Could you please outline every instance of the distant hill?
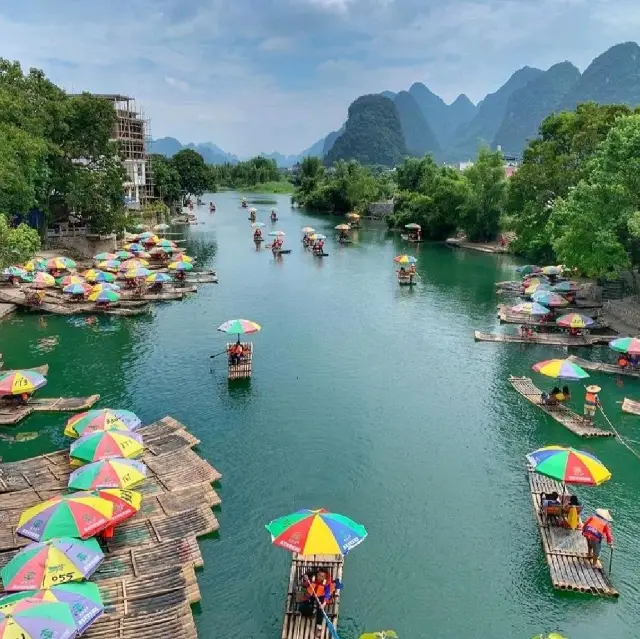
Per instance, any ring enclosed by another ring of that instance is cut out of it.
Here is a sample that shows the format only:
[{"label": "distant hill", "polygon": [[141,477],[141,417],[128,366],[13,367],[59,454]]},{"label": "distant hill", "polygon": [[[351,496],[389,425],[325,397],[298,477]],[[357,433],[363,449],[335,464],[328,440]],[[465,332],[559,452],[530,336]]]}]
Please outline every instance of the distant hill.
[{"label": "distant hill", "polygon": [[395,105],[390,99],[380,95],[366,95],[357,99],[350,105],[344,133],[338,137],[331,149],[325,157],[325,163],[329,165],[340,159],[355,159],[364,164],[372,165],[395,166],[406,156],[407,151],[399,115]]},{"label": "distant hill", "polygon": [[339,129],[330,133],[324,140],[323,150],[322,155],[323,157],[327,155],[335,143],[337,139],[341,136],[345,129],[344,123]]},{"label": "distant hill", "polygon": [[148,151],[151,153],[163,155],[171,157],[179,151],[183,149],[183,145],[177,139],[170,137],[164,137],[150,142]]},{"label": "distant hill", "polygon": [[563,62],[553,66],[543,73],[512,93],[507,102],[505,115],[493,141],[493,146],[500,145],[505,152],[520,154],[526,145],[528,140],[537,136],[539,126],[546,116],[558,110],[565,96],[574,89],[580,79],[580,72],[571,62]]},{"label": "distant hill", "polygon": [[227,153],[214,144],[210,142],[196,144],[190,143],[184,145],[175,138],[167,137],[154,140],[149,143],[149,152],[164,155],[170,158],[181,150],[186,148],[195,150],[202,155],[205,162],[209,164],[221,164],[230,163],[234,164],[239,161],[237,156]]},{"label": "distant hill", "polygon": [[398,112],[407,149],[411,153],[417,155],[422,156],[428,153],[435,154],[440,153],[440,146],[436,137],[431,129],[414,97],[408,91],[401,91],[395,97],[393,101]]}]

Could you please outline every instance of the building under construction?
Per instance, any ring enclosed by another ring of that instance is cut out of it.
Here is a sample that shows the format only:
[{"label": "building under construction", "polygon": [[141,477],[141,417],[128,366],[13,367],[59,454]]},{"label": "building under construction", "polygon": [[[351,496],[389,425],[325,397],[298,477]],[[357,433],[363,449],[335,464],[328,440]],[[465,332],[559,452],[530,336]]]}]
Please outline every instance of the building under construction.
[{"label": "building under construction", "polygon": [[124,185],[127,206],[131,208],[138,208],[154,199],[154,190],[153,175],[150,167],[147,143],[150,138],[150,121],[144,117],[144,113],[137,108],[135,99],[120,94],[96,94],[97,97],[107,100],[112,103],[117,114],[117,118],[112,139],[118,142],[124,165],[128,178]]}]

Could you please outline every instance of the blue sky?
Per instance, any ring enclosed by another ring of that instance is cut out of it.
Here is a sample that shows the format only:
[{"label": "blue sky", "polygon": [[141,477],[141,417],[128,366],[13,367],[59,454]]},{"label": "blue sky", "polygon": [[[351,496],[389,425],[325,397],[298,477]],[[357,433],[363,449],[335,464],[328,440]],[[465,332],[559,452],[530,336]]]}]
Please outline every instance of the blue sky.
[{"label": "blue sky", "polygon": [[120,92],[135,96],[152,120],[153,137],[172,136],[184,141],[212,141],[227,151],[242,155],[273,151],[297,153],[342,124],[350,101],[365,93],[403,89],[420,80],[449,102],[463,91],[475,102],[501,85],[515,69],[527,65],[543,68],[567,59],[582,69],[597,55],[618,42],[637,39],[640,28],[640,2],[633,0],[112,0],[6,0],[0,3],[0,55],[44,70],[52,80],[70,91]]}]

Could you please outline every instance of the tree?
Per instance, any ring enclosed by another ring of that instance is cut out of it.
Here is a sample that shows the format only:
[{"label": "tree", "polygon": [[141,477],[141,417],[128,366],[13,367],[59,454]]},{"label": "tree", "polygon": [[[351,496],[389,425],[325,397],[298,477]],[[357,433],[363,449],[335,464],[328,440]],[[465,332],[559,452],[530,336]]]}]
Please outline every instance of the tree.
[{"label": "tree", "polygon": [[11,228],[5,215],[0,213],[0,267],[3,268],[12,264],[23,263],[32,257],[40,249],[40,238],[37,231],[24,224],[20,224],[17,228]]},{"label": "tree", "polygon": [[192,149],[183,149],[176,154],[171,158],[171,162],[180,177],[180,188],[183,193],[198,196],[205,192],[207,185],[207,174],[204,161],[201,155]]},{"label": "tree", "polygon": [[150,166],[154,179],[154,195],[162,199],[164,203],[169,205],[180,200],[181,190],[180,175],[171,160],[162,155],[156,154],[150,155]]},{"label": "tree", "polygon": [[479,153],[476,162],[464,172],[468,188],[466,198],[460,209],[460,226],[465,232],[470,241],[491,241],[495,239],[500,229],[500,219],[505,209],[506,193],[507,185],[504,173],[504,160],[501,152],[492,152],[486,148],[482,148]]}]

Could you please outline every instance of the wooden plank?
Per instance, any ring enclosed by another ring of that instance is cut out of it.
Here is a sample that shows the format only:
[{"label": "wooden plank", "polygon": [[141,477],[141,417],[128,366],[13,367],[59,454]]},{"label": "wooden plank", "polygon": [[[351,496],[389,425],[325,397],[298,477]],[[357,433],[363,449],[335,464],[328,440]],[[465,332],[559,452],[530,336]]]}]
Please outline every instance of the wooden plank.
[{"label": "wooden plank", "polygon": [[542,391],[534,385],[531,379],[526,377],[518,377],[512,376],[508,379],[514,389],[530,402],[549,415],[573,433],[581,437],[587,438],[598,437],[614,437],[615,433],[611,431],[601,429],[590,424],[589,420],[575,412],[563,404],[551,405],[542,404],[541,399]]},{"label": "wooden plank", "polygon": [[616,364],[610,364],[602,362],[595,362],[583,359],[573,355],[566,358],[569,359],[585,370],[625,376],[631,377],[640,378],[640,370],[628,369],[622,369]]},{"label": "wooden plank", "polygon": [[[253,344],[249,342],[243,342],[242,344],[244,352],[242,359],[239,364],[232,364],[230,360],[228,360],[228,379],[231,380],[250,378],[252,373]],[[229,350],[235,343],[228,343],[226,346],[227,354]]]},{"label": "wooden plank", "polygon": [[621,408],[623,412],[624,412],[636,415],[640,415],[640,402],[625,397]]},{"label": "wooden plank", "polygon": [[535,334],[531,336],[510,335],[499,333],[490,333],[479,331],[474,331],[474,337],[476,341],[513,343],[534,344],[540,344],[556,346],[591,347],[595,344],[607,344],[618,336],[593,335],[587,336],[572,336],[564,334],[550,333]]}]

